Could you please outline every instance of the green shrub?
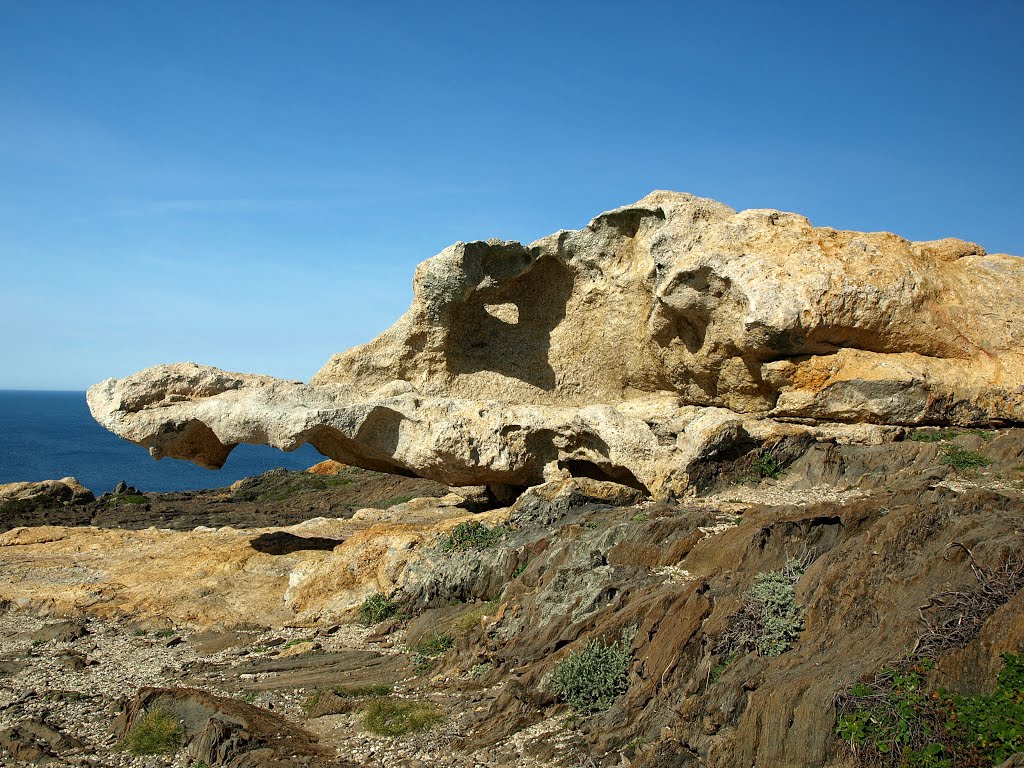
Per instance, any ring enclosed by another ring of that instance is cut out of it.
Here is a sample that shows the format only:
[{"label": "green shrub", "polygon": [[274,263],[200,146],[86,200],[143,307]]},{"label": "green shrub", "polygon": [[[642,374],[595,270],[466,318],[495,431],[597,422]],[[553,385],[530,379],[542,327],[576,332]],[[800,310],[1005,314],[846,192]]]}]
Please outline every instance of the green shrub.
[{"label": "green shrub", "polygon": [[763,451],[754,459],[751,465],[751,469],[761,478],[777,479],[782,474],[783,468],[770,451]]},{"label": "green shrub", "polygon": [[423,640],[411,648],[414,653],[425,656],[436,657],[453,647],[454,643],[454,639],[449,635],[434,635]]},{"label": "green shrub", "polygon": [[372,626],[398,614],[399,606],[397,602],[383,594],[377,593],[365,599],[358,609],[358,622],[365,626]]},{"label": "green shrub", "polygon": [[505,534],[505,530],[499,527],[489,528],[476,521],[467,521],[456,526],[442,542],[442,550],[446,552],[485,549],[494,546]]},{"label": "green shrub", "polygon": [[138,717],[124,738],[123,748],[134,755],[156,755],[173,753],[180,745],[183,734],[183,729],[177,718],[162,708],[157,707]]},{"label": "green shrub", "polygon": [[440,656],[453,647],[455,639],[450,635],[444,634],[442,635],[434,635],[424,639],[409,649],[413,654],[414,667],[417,673],[422,674],[434,668]]},{"label": "green shrub", "polygon": [[740,657],[740,651],[734,651],[709,669],[709,682],[717,683],[725,671]]},{"label": "green shrub", "polygon": [[745,606],[734,615],[726,632],[716,648],[716,654],[728,656],[753,650],[762,656],[777,656],[787,651],[796,640],[799,632],[803,627],[803,608],[796,603],[795,586],[804,572],[800,561],[789,560],[782,570],[759,573],[745,598]]},{"label": "green shrub", "polygon": [[954,444],[943,446],[943,455],[940,461],[944,464],[948,465],[959,471],[972,471],[990,466],[992,462],[982,454],[966,449]]},{"label": "green shrub", "polygon": [[444,716],[432,702],[400,700],[386,698],[374,698],[365,705],[364,727],[371,732],[382,736],[397,737],[410,733],[424,732],[443,720]]},{"label": "green shrub", "polygon": [[998,677],[996,688],[991,694],[960,695],[928,687],[926,676],[935,664],[929,658],[918,658],[879,673],[872,680],[856,684],[837,701],[836,734],[850,746],[858,765],[900,768],[927,766],[938,768],[998,765],[1011,755],[1024,750],[1024,657],[1003,653],[1004,666]]},{"label": "green shrub", "polygon": [[626,632],[620,641],[608,644],[598,639],[591,639],[580,652],[571,652],[567,658],[556,664],[549,685],[549,690],[560,699],[569,704],[577,713],[586,714],[602,711],[610,707],[616,697],[628,690],[628,670],[632,659],[630,647],[632,641],[631,632]]}]

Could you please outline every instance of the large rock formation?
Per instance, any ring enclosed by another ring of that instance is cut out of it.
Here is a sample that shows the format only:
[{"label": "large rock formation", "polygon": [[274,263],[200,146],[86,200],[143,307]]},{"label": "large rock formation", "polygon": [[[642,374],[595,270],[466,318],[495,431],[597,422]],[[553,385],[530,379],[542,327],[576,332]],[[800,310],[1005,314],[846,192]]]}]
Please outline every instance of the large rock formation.
[{"label": "large rock formation", "polygon": [[171,456],[218,468],[237,443],[266,443],[289,451],[308,441],[331,459],[372,469],[419,475],[453,485],[533,484],[565,473],[610,479],[663,495],[681,494],[690,486],[696,461],[798,431],[845,441],[879,441],[896,433],[890,426],[1024,423],[1024,260],[954,239],[914,243],[889,233],[860,233],[813,227],[805,217],[772,210],[735,211],[714,201],[672,192],[655,192],[637,203],[599,215],[581,231],[561,231],[528,245],[496,240],[454,244],[416,269],[413,305],[395,325],[370,343],[333,357],[307,385],[186,363],[160,366],[94,386],[87,395],[94,417],[110,430],[149,449],[154,458]]}]

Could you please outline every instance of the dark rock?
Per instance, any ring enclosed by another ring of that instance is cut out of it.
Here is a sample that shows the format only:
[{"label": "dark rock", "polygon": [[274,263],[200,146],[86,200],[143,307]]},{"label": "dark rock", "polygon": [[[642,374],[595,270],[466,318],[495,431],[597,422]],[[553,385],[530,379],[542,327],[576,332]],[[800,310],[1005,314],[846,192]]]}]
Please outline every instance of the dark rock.
[{"label": "dark rock", "polygon": [[84,747],[83,743],[75,737],[64,734],[41,719],[31,718],[0,732],[0,746],[12,755],[17,760],[39,764],[50,763],[65,752]]},{"label": "dark rock", "polygon": [[84,622],[70,620],[44,626],[32,634],[32,641],[37,642],[48,642],[52,641],[70,643],[82,638],[90,634]]},{"label": "dark rock", "polygon": [[57,663],[66,668],[75,671],[80,671],[84,669],[88,666],[88,662],[85,656],[80,653],[72,651],[61,655],[57,657]]},{"label": "dark rock", "polygon": [[362,700],[340,696],[332,690],[321,690],[311,698],[306,714],[310,718],[316,718],[330,715],[350,713],[359,709],[363,704]]},{"label": "dark rock", "polygon": [[170,713],[181,722],[184,730],[183,749],[191,761],[229,768],[317,768],[323,766],[346,768],[351,765],[333,758],[332,751],[321,746],[313,734],[264,709],[227,697],[218,696],[196,689],[142,688],[115,722],[114,729],[122,736],[128,732],[135,720],[147,711],[159,707]]}]

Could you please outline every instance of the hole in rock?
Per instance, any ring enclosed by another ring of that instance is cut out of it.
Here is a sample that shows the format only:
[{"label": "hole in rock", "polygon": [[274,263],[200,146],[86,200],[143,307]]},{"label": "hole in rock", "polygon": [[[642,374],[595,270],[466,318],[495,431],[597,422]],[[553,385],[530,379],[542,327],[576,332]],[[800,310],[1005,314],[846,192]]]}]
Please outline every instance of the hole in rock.
[{"label": "hole in rock", "polygon": [[519,323],[519,307],[513,303],[503,303],[499,304],[484,304],[484,309],[487,314],[501,321],[510,325],[515,325]]},{"label": "hole in rock", "polygon": [[256,537],[250,542],[250,546],[258,552],[274,555],[283,555],[301,551],[316,550],[329,551],[343,543],[344,539],[334,539],[323,537],[304,537],[281,531],[263,534]]},{"label": "hole in rock", "polygon": [[445,345],[447,367],[453,374],[470,374],[482,371],[492,371],[550,392],[556,385],[556,374],[549,360],[551,333],[565,318],[567,301],[572,292],[574,273],[556,258],[542,257],[522,274],[502,284],[500,290],[488,290],[486,296],[475,295],[452,306]]}]

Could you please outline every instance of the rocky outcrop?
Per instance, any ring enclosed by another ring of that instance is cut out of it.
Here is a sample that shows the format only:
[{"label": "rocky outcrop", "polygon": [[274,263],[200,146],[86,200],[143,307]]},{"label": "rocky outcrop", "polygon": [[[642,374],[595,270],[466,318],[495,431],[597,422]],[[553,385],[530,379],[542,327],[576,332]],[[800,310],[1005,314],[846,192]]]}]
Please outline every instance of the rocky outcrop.
[{"label": "rocky outcrop", "polygon": [[190,364],[157,366],[121,380],[108,379],[88,391],[90,409],[103,426],[149,449],[154,458],[171,456],[218,468],[237,443],[266,443],[289,451],[308,441],[333,460],[377,470],[418,475],[452,485],[530,485],[568,474],[610,480],[667,497],[693,487],[695,471],[705,460],[799,433],[842,442],[876,442],[893,437],[892,426],[1009,424],[1024,422],[1024,261],[954,239],[915,243],[888,233],[857,233],[814,227],[802,216],[770,210],[735,211],[720,203],[679,193],[655,192],[637,203],[602,214],[581,231],[561,231],[530,244],[496,241],[456,243],[416,268],[413,305],[395,325],[372,342],[333,357],[307,385]]},{"label": "rocky outcrop", "polygon": [[320,746],[315,736],[275,714],[228,697],[213,695],[205,691],[185,688],[142,688],[115,720],[114,729],[124,736],[149,712],[164,711],[180,723],[183,750],[196,764],[237,768],[349,768],[354,764],[338,759],[333,759],[328,750]]},{"label": "rocky outcrop", "polygon": [[68,477],[58,480],[46,480],[38,482],[18,482],[7,484],[0,484],[0,530],[5,530],[10,527],[24,524],[26,517],[36,518],[44,522],[50,522],[59,518],[64,520],[77,518],[88,521],[87,505],[96,500],[91,491],[83,486],[73,477]]},{"label": "rocky outcrop", "polygon": [[17,502],[24,502],[62,504],[81,504],[90,502],[94,500],[93,494],[73,477],[68,477],[58,480],[48,480],[37,482],[18,482],[0,485],[0,503]]}]

